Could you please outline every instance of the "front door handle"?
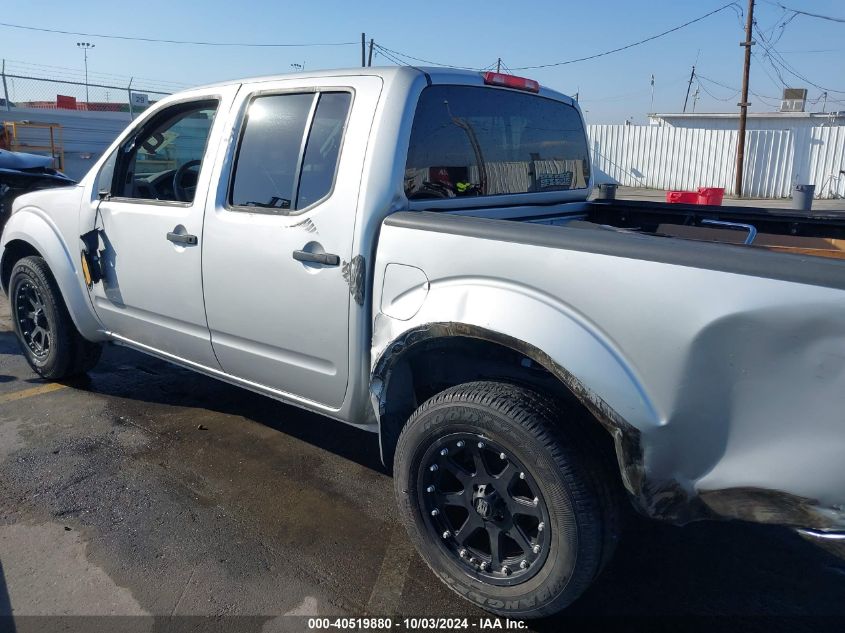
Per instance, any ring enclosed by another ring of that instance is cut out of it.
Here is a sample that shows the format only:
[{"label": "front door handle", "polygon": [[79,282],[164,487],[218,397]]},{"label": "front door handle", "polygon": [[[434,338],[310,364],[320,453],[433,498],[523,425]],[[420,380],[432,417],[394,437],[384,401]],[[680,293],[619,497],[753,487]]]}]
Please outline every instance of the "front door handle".
[{"label": "front door handle", "polygon": [[196,235],[177,233],[172,231],[167,233],[167,239],[174,243],[189,245],[195,245],[198,243],[198,239]]},{"label": "front door handle", "polygon": [[317,253],[301,250],[295,250],[293,253],[293,257],[296,261],[317,263],[328,266],[338,266],[340,263],[340,259],[338,255],[327,253]]}]

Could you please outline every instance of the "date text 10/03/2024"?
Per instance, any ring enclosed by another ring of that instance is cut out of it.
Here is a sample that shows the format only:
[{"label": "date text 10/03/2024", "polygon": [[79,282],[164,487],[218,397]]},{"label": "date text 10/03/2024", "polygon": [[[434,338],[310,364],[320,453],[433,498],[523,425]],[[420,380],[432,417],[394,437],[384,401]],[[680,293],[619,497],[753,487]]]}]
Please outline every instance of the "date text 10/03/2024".
[{"label": "date text 10/03/2024", "polygon": [[508,618],[484,617],[475,619],[465,618],[441,618],[431,617],[394,619],[388,618],[369,617],[371,618],[308,618],[308,630],[348,629],[382,631],[397,629],[402,629],[411,631],[436,630],[520,630],[527,628],[527,622],[520,620],[515,620]]}]

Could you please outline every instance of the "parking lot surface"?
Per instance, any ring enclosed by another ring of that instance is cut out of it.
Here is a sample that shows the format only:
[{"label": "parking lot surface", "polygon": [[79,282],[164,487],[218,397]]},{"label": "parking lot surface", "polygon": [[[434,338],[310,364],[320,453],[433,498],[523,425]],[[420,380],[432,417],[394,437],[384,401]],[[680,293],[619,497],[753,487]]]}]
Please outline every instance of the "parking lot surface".
[{"label": "parking lot surface", "polygon": [[[377,437],[120,347],[109,347],[91,377],[67,384],[46,384],[29,369],[11,332],[6,299],[1,299],[0,315],[0,617],[0,628],[19,631],[45,630],[47,622],[63,622],[34,616],[159,616],[123,619],[119,628],[172,631],[179,621],[192,631],[197,622],[238,622],[244,631],[304,630],[304,620],[288,616],[483,616],[482,612],[443,587],[412,549],[396,517],[391,479],[379,463]],[[740,616],[746,630],[834,630],[845,621],[845,563],[783,529],[734,523],[695,524],[680,528],[633,518],[614,560],[594,586],[563,616],[530,624],[532,631],[560,631],[587,622],[599,631],[613,624],[673,622],[676,630],[693,621],[719,631]],[[211,616],[204,621],[178,617]]]}]

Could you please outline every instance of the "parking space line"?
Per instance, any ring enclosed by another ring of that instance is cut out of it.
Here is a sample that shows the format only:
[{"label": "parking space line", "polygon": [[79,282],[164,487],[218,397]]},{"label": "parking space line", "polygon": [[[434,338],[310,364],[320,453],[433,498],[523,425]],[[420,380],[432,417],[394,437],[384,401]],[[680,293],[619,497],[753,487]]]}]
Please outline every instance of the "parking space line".
[{"label": "parking space line", "polygon": [[0,395],[0,404],[3,404],[28,398],[35,396],[44,394],[67,388],[67,385],[56,383],[46,383],[27,389],[10,392]]},{"label": "parking space line", "polygon": [[367,612],[372,615],[382,616],[399,614],[401,606],[401,598],[413,552],[404,532],[394,529],[384,555],[380,572],[374,584],[367,606]]}]

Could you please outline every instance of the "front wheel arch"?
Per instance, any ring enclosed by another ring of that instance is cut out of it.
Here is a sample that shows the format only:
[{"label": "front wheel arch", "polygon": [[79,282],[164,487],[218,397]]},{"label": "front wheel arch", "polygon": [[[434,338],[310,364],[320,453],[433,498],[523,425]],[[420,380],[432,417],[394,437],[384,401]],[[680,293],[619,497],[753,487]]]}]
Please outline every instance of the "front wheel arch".
[{"label": "front wheel arch", "polygon": [[53,274],[45,260],[39,256],[28,256],[18,260],[12,268],[9,284],[9,297],[12,326],[25,358],[34,371],[47,380],[61,380],[79,375],[92,369],[99,359],[102,345],[87,341],[76,328],[68,312],[67,306]]},{"label": "front wheel arch", "polygon": [[9,286],[12,270],[17,262],[27,256],[34,256],[43,257],[42,253],[28,242],[20,239],[14,239],[7,243],[4,249],[0,263],[0,283],[4,292],[8,295],[10,290]]},{"label": "front wheel arch", "polygon": [[44,259],[55,279],[76,328],[86,339],[93,341],[106,341],[108,337],[94,310],[79,269],[82,244],[78,242],[68,243],[55,224],[41,210],[25,207],[11,216],[3,229],[3,253],[0,259],[0,272],[4,290],[8,293],[8,276],[17,261],[26,256],[38,256]]}]

